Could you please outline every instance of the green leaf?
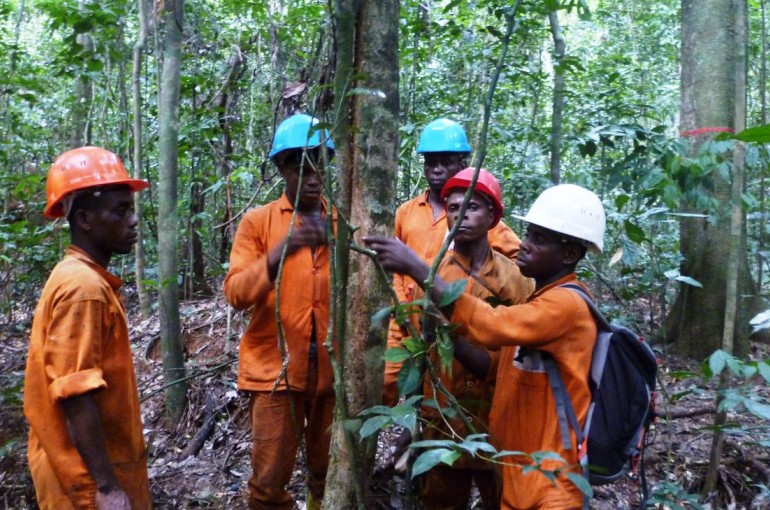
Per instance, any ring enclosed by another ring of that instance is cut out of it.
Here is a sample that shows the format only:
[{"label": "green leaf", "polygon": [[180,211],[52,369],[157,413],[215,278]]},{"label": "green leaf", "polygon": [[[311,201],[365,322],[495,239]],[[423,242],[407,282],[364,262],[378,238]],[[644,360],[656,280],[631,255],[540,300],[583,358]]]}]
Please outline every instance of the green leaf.
[{"label": "green leaf", "polygon": [[343,424],[344,430],[354,433],[358,432],[362,426],[362,420],[356,418],[344,420]]},{"label": "green leaf", "polygon": [[454,344],[446,331],[440,329],[438,332],[438,337],[436,343],[440,361],[440,369],[442,373],[451,377],[454,355]]},{"label": "green leaf", "polygon": [[434,449],[422,453],[415,461],[412,470],[412,476],[413,478],[433,468],[441,462],[442,455],[449,450],[439,449]]},{"label": "green leaf", "polygon": [[451,465],[461,456],[460,452],[455,451],[442,448],[429,450],[421,454],[416,460],[412,469],[412,478],[424,473],[431,469],[440,463]]},{"label": "green leaf", "polygon": [[461,279],[452,282],[448,284],[442,295],[439,303],[439,307],[445,307],[449,305],[458,299],[463,292],[466,286],[467,282],[465,279]]},{"label": "green leaf", "polygon": [[402,340],[402,344],[406,350],[413,354],[417,354],[425,352],[428,348],[427,344],[419,338],[410,337]]},{"label": "green leaf", "polygon": [[760,403],[749,399],[745,399],[744,404],[749,412],[758,417],[765,420],[770,420],[770,405]]},{"label": "green leaf", "polygon": [[725,352],[721,350],[717,350],[709,357],[708,362],[709,369],[712,377],[721,373],[726,366],[729,355]]},{"label": "green leaf", "polygon": [[371,418],[370,418],[364,422],[360,429],[360,435],[362,440],[371,435],[377,432],[381,429],[387,426],[393,422],[390,416],[376,416]]},{"label": "green leaf", "polygon": [[758,369],[759,373],[765,381],[770,383],[770,363],[766,360],[758,363]]},{"label": "green leaf", "polygon": [[415,391],[420,385],[422,378],[420,369],[410,360],[406,360],[399,373],[398,380],[399,395],[408,395]]},{"label": "green leaf", "polygon": [[392,363],[398,363],[410,358],[411,358],[411,354],[405,349],[398,347],[387,349],[384,355],[384,361]]},{"label": "green leaf", "polygon": [[627,220],[624,223],[625,231],[628,238],[632,241],[637,244],[642,244],[646,239],[645,233],[640,227]]},{"label": "green leaf", "polygon": [[571,472],[565,473],[567,477],[583,494],[589,498],[593,496],[593,492],[590,484],[586,478],[580,474]]},{"label": "green leaf", "polygon": [[382,91],[378,89],[373,89],[362,87],[353,87],[345,96],[353,96],[357,95],[370,96],[382,98],[386,98],[386,94]]},{"label": "green leaf", "polygon": [[765,124],[767,125],[758,126],[746,129],[736,134],[735,138],[742,141],[752,143],[770,143],[770,124]]},{"label": "green leaf", "polygon": [[384,319],[390,315],[394,308],[393,306],[389,306],[381,309],[372,315],[371,324],[373,327],[379,325]]},{"label": "green leaf", "polygon": [[699,282],[691,277],[687,276],[683,276],[681,275],[676,277],[675,276],[674,280],[696,287],[701,288],[704,286]]}]

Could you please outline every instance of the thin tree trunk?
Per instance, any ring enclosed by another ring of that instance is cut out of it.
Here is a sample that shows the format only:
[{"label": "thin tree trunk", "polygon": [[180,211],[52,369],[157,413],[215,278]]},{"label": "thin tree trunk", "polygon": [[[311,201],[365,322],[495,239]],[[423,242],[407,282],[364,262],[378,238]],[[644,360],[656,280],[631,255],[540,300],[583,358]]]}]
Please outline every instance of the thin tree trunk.
[{"label": "thin tree trunk", "polygon": [[[177,188],[180,78],[182,50],[184,0],[166,0],[164,5],[165,37],[161,100],[159,106],[159,221],[158,238],[160,317],[160,328],[163,357],[164,381],[168,384],[184,377],[184,363],[179,312],[178,265],[178,231]],[[166,415],[169,420],[177,420],[184,408],[186,396],[186,382],[182,382],[167,387],[165,394]]]},{"label": "thin tree trunk", "polygon": [[[744,183],[744,169],[745,147],[744,142],[737,142],[733,155],[733,161],[730,206],[731,210],[728,249],[728,263],[726,267],[726,303],[724,315],[724,328],[722,338],[722,351],[733,354],[738,304],[738,287],[743,228],[742,198]],[[746,110],[746,87],[747,29],[747,9],[746,0],[734,0],[734,17],[735,35],[733,55],[735,60],[735,128],[738,133],[745,128]],[[713,438],[709,465],[702,491],[704,497],[713,492],[716,486],[724,438],[723,434],[719,427],[723,426],[727,420],[727,411],[719,411],[715,419],[715,432]],[[729,385],[729,378],[725,371],[720,378],[720,388],[717,406],[719,410],[723,396]]]},{"label": "thin tree trunk", "polygon": [[[133,153],[134,167],[134,178],[140,179],[143,175],[143,148],[142,125],[142,107],[143,101],[141,92],[142,58],[147,42],[148,7],[147,0],[137,0],[138,12],[138,37],[133,49],[132,89],[133,103],[133,137],[134,149]],[[142,194],[135,192],[134,197],[135,210],[138,220],[138,239],[135,247],[136,269],[136,283],[141,315],[143,320],[149,319],[151,312],[149,293],[145,281],[145,264],[143,207]]]},{"label": "thin tree trunk", "polygon": [[[337,0],[334,14],[337,25],[337,64],[335,86],[336,111],[340,113],[336,138],[340,192],[340,218],[346,218],[362,232],[386,234],[392,231],[395,206],[395,186],[398,157],[399,96],[398,39],[399,4],[396,0],[366,1]],[[365,507],[373,456],[373,441],[362,443],[344,426],[345,420],[380,401],[383,376],[381,358],[385,348],[386,330],[384,324],[372,325],[370,318],[374,312],[388,304],[387,283],[378,278],[375,266],[362,256],[350,257],[349,244],[352,238],[350,226],[343,219],[339,223],[335,257],[335,326],[337,333],[337,362],[340,366],[335,388],[338,405],[332,435],[331,459],[323,507],[328,509]],[[346,95],[352,86],[378,90],[382,95]],[[353,75],[366,76],[353,83]],[[347,295],[359,297],[348,302]]]},{"label": "thin tree trunk", "polygon": [[[25,10],[25,1],[21,0],[19,3],[14,31],[14,41],[12,49],[8,56],[9,60],[9,71],[8,82],[10,83],[15,73],[16,69],[17,53],[16,49],[19,43],[21,24]],[[10,109],[11,105],[10,97],[13,91],[12,87],[6,87],[2,94],[4,108],[3,129],[4,133],[3,140],[11,141],[14,128]],[[4,185],[3,190],[3,213],[8,214],[10,207],[10,187]],[[14,156],[7,151],[3,151],[3,155],[9,158],[5,161],[6,167],[11,171],[18,166],[11,161]]]},{"label": "thin tree trunk", "polygon": [[554,46],[554,58],[553,63],[554,75],[552,111],[552,120],[550,166],[550,176],[553,184],[559,184],[560,180],[561,149],[562,131],[562,121],[564,105],[564,97],[565,81],[564,72],[561,63],[565,55],[565,50],[566,44],[558,18],[558,14],[555,10],[548,14]]},{"label": "thin tree trunk", "polygon": [[[764,279],[764,267],[765,263],[763,255],[765,243],[766,217],[766,181],[767,165],[763,168],[760,168],[759,201],[758,237],[757,246],[757,280],[760,290]],[[761,0],[760,4],[761,8],[761,55],[759,87],[762,125],[768,124],[767,93],[767,29],[766,8],[767,0]],[[766,154],[770,155],[770,151],[765,148]]]},{"label": "thin tree trunk", "polygon": [[[71,148],[80,147],[91,143],[91,125],[89,121],[89,117],[93,101],[93,85],[91,80],[85,72],[85,65],[80,72],[75,78],[74,85],[74,92],[75,102],[71,111],[72,121],[70,138],[69,142]],[[89,53],[93,53],[93,42],[89,34],[85,33],[78,33],[75,40],[83,47],[83,51]],[[82,0],[79,4],[79,9],[83,10],[87,2]]]}]

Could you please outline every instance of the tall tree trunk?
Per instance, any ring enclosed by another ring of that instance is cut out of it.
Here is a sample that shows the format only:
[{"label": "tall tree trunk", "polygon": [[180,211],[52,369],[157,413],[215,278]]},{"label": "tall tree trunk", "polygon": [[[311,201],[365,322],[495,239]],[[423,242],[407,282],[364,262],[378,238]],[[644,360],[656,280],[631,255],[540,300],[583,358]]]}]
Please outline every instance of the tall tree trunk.
[{"label": "tall tree trunk", "polygon": [[[730,202],[730,217],[728,245],[728,263],[726,267],[726,303],[724,315],[724,326],[722,340],[722,350],[732,355],[735,335],[738,303],[738,290],[739,272],[743,242],[743,220],[742,197],[744,189],[744,169],[745,147],[744,142],[738,142],[734,150]],[[746,65],[748,40],[746,0],[735,0],[733,12],[735,30],[733,56],[735,60],[735,127],[738,132],[745,129],[746,111]],[[720,429],[727,421],[727,412],[723,410],[717,413],[715,420],[715,428],[710,455],[710,461],[701,495],[705,497],[715,489],[723,446],[723,434]],[[720,389],[726,390],[730,380],[724,372],[720,379]],[[716,409],[721,409],[721,402],[725,396],[720,396]],[[718,395],[725,395],[720,391]]]},{"label": "tall tree trunk", "polygon": [[[759,201],[758,237],[757,244],[757,280],[760,290],[763,284],[765,259],[763,255],[765,243],[766,220],[766,197],[767,193],[766,188],[766,179],[767,167],[760,168]],[[760,77],[759,82],[760,105],[761,111],[761,121],[763,125],[769,123],[767,101],[767,47],[768,43],[767,36],[767,23],[766,8],[767,0],[761,0],[761,35],[760,39],[761,49]],[[770,154],[765,147],[766,154]]]},{"label": "tall tree trunk", "polygon": [[[682,0],[681,97],[681,133],[692,140],[691,153],[695,154],[699,146],[713,138],[713,129],[703,131],[701,127],[732,131],[736,126],[736,84],[738,65],[736,54],[734,9],[737,1],[707,0]],[[674,344],[674,351],[701,359],[720,347],[724,328],[726,300],[726,279],[725,268],[729,265],[728,251],[723,249],[705,250],[703,248],[721,246],[730,235],[730,214],[722,208],[711,219],[683,218],[680,223],[681,274],[692,277],[704,286],[699,288],[683,284],[665,324],[666,339]],[[715,170],[713,174],[714,187],[711,196],[719,204],[730,204],[730,185]],[[750,279],[746,271],[747,257],[744,252],[738,272],[739,284],[738,296],[750,293]],[[736,350],[743,351],[746,344],[742,328],[735,328]],[[748,299],[739,301],[739,317],[747,315]],[[693,204],[684,206],[690,211],[697,212]]]},{"label": "tall tree trunk", "polygon": [[[25,1],[21,0],[17,9],[16,21],[14,30],[13,45],[8,57],[9,61],[9,83],[15,74],[17,58],[17,49],[20,37],[21,24],[25,11]],[[4,111],[2,127],[3,127],[2,139],[9,143],[13,139],[14,125],[11,113],[11,96],[13,92],[12,87],[6,87],[2,93]],[[12,162],[15,158],[12,151],[4,150],[0,152],[0,163],[11,172],[18,166]],[[9,214],[11,198],[10,187],[3,185],[3,214]]]},{"label": "tall tree trunk", "polygon": [[[399,90],[398,45],[399,2],[395,0],[336,0],[334,14],[337,25],[337,63],[335,85],[335,111],[340,112],[335,139],[337,148],[341,214],[364,233],[392,233],[395,205],[395,186],[398,163]],[[372,326],[370,317],[376,310],[388,305],[387,283],[378,278],[375,266],[363,256],[348,257],[352,231],[344,221],[339,221],[336,250],[335,323],[342,380],[335,381],[338,409],[333,429],[330,469],[328,473],[324,509],[364,508],[373,450],[366,451],[363,444],[344,426],[344,419],[380,402],[382,388],[382,355],[385,346],[386,330],[383,324]],[[347,96],[351,87],[377,89],[377,94]],[[365,77],[352,82],[353,75]],[[347,302],[348,295],[359,297]]]},{"label": "tall tree trunk", "polygon": [[[74,94],[75,102],[71,111],[71,119],[72,121],[70,139],[69,143],[71,148],[79,147],[91,144],[91,124],[89,121],[89,117],[93,99],[93,85],[91,80],[87,75],[85,66],[84,64],[76,76],[74,83]],[[79,33],[76,37],[77,43],[81,45],[84,53],[93,53],[93,42],[90,35],[86,33]],[[87,2],[81,0],[79,4],[79,9],[83,10]]]},{"label": "tall tree trunk", "polygon": [[[184,0],[166,0],[163,13],[165,37],[163,68],[161,77],[162,85],[159,109],[159,213],[158,238],[160,318],[160,329],[163,358],[164,380],[167,385],[184,377],[184,363],[179,312],[178,265],[178,249],[177,245],[178,231],[177,188],[180,80],[181,70]],[[182,382],[167,386],[165,394],[166,416],[171,420],[177,419],[183,411],[186,397],[186,384]]]},{"label": "tall tree trunk", "polygon": [[[138,37],[133,49],[132,85],[133,107],[133,137],[134,149],[133,154],[134,170],[134,178],[140,179],[143,175],[142,107],[143,101],[141,91],[142,63],[143,53],[147,43],[148,5],[146,0],[137,0],[138,12]],[[140,307],[141,316],[143,320],[149,319],[151,312],[150,300],[145,278],[144,221],[142,194],[135,192],[134,197],[135,210],[138,220],[138,239],[135,247],[136,269],[136,284]]]},{"label": "tall tree trunk", "polygon": [[562,136],[562,121],[564,105],[564,95],[565,83],[564,70],[561,64],[565,54],[566,49],[566,44],[558,18],[558,14],[555,10],[549,13],[549,19],[554,46],[554,53],[553,68],[554,72],[553,85],[552,116],[551,144],[550,165],[550,173],[552,184],[559,184],[560,180],[561,146]]}]

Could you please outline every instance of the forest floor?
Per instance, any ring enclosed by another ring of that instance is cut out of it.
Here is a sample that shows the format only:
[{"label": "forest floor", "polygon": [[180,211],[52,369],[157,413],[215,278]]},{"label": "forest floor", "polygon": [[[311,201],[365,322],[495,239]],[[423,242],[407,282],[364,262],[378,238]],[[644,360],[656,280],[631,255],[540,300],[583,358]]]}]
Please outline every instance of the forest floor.
[{"label": "forest floor", "polygon": [[[157,318],[141,322],[135,310],[129,310],[130,332],[135,355],[149,457],[151,487],[156,509],[198,508],[246,509],[251,445],[248,418],[248,399],[236,389],[237,341],[248,320],[240,313],[229,314],[222,296],[206,300],[184,301],[181,306],[185,351],[189,376],[189,406],[179,422],[169,425],[164,421],[162,367]],[[652,443],[645,452],[645,470],[649,484],[658,498],[676,502],[664,508],[698,508],[684,504],[691,493],[696,493],[709,464],[715,396],[713,385],[704,381],[696,364],[661,355],[658,419]],[[30,324],[0,322],[0,508],[35,509],[34,491],[26,464],[26,427],[21,408],[21,388]],[[751,509],[770,508],[770,457],[749,432],[726,435],[725,449],[720,464],[717,496],[701,508]],[[370,508],[408,508],[405,478],[388,467],[392,464],[394,431],[385,431],[380,437]],[[607,510],[633,507],[639,500],[638,480],[630,477],[608,486],[596,487],[591,509]],[[299,458],[290,487],[301,509],[305,507],[303,488],[304,462]],[[767,427],[744,415],[728,415],[728,420],[749,427]],[[765,344],[752,344],[752,359],[768,359],[770,354]],[[761,392],[768,393],[767,384],[759,378],[750,382]]]}]

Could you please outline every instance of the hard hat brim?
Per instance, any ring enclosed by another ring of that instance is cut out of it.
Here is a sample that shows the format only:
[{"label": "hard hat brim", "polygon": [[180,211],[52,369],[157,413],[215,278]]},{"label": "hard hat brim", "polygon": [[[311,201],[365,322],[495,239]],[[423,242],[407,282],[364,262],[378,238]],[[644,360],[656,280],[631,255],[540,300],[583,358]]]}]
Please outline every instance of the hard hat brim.
[{"label": "hard hat brim", "polygon": [[64,212],[62,206],[62,200],[69,194],[78,191],[88,190],[89,188],[102,187],[128,186],[131,192],[137,192],[149,188],[150,184],[147,180],[139,179],[125,179],[100,185],[96,185],[78,189],[64,195],[55,202],[46,207],[43,214],[46,219],[56,219],[64,216]]}]

